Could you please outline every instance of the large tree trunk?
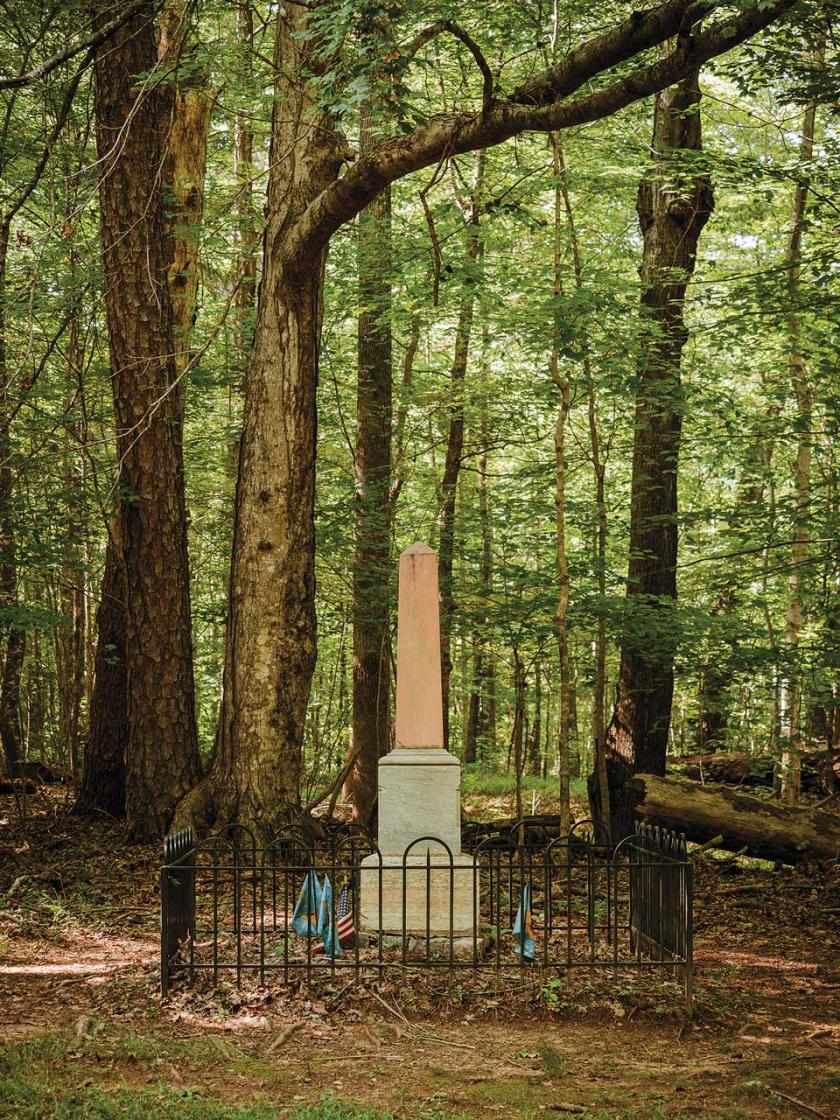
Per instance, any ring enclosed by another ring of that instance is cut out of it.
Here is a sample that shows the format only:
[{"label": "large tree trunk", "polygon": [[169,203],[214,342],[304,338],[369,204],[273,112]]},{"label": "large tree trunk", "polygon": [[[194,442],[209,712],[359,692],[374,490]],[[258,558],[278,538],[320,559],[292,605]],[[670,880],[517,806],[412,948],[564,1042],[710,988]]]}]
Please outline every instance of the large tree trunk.
[{"label": "large tree trunk", "polygon": [[482,251],[479,222],[481,213],[485,152],[481,150],[476,153],[471,197],[464,208],[468,225],[460,305],[450,377],[449,421],[444,469],[441,487],[442,498],[439,531],[440,622],[443,707],[443,746],[449,748],[450,683],[452,671],[451,638],[454,611],[453,572],[456,503],[464,437],[464,389],[477,287],[476,267]]},{"label": "large tree trunk", "polygon": [[[353,571],[353,735],[351,748],[357,759],[346,780],[346,794],[352,802],[354,820],[368,822],[376,799],[378,760],[390,748],[390,641],[389,624],[390,592],[392,368],[390,249],[391,221],[390,188],[386,190],[358,216],[358,281],[359,287],[358,370],[355,461],[355,551]],[[363,110],[359,149],[363,153],[375,146],[377,135],[369,110]]]},{"label": "large tree trunk", "polygon": [[[616,702],[607,737],[607,765],[611,817],[607,829],[615,842],[632,831],[633,796],[625,782],[636,771],[664,774],[673,688],[673,662],[676,640],[677,477],[681,424],[680,361],[686,337],[683,309],[686,288],[694,269],[699,236],[711,212],[713,201],[709,180],[697,173],[696,155],[680,166],[680,155],[701,150],[700,93],[696,71],[680,84],[657,95],[654,116],[655,167],[639,186],[637,208],[644,241],[641,302],[642,352],[638,372],[631,493],[630,553],[625,622]],[[600,818],[601,804],[597,772],[589,779],[593,815]]]},{"label": "large tree trunk", "polygon": [[636,801],[636,815],[652,822],[684,833],[688,839],[701,843],[723,836],[723,846],[736,851],[746,847],[750,855],[792,863],[808,859],[836,860],[840,851],[840,817],[824,810],[786,807],[717,786],[712,788],[685,779],[638,773],[629,781]]},{"label": "large tree trunk", "polygon": [[120,531],[126,582],[127,757],[126,762],[126,811],[128,836],[141,840],[159,836],[168,828],[176,803],[197,781],[200,771],[195,719],[187,537],[179,400],[173,390],[175,375],[172,305],[167,283],[162,191],[159,176],[163,155],[161,99],[156,89],[145,88],[140,78],[154,67],[156,59],[153,5],[138,9],[96,53],[96,107],[106,308],[113,382],[120,492]]},{"label": "large tree trunk", "polygon": [[318,70],[320,62],[313,39],[303,36],[307,12],[301,5],[287,4],[279,11],[275,56],[276,77],[263,271],[254,343],[247,376],[237,490],[225,658],[224,691],[216,756],[209,776],[180,807],[179,816],[200,826],[233,818],[268,836],[287,812],[299,809],[304,722],[316,654],[314,501],[317,367],[321,321],[324,250],[288,256],[294,225],[308,204],[336,177],[347,152],[330,119],[317,110],[311,90],[298,76]]}]

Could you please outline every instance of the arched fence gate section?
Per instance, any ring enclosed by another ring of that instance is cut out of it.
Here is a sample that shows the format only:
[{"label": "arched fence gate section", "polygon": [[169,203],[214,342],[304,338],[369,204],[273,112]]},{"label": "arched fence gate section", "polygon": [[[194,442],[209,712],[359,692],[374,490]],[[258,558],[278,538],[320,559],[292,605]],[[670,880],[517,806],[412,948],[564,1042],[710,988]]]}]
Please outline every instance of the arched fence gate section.
[{"label": "arched fence gate section", "polygon": [[547,974],[573,968],[625,970],[664,969],[681,979],[688,1008],[692,997],[692,869],[683,836],[645,825],[611,849],[585,820],[559,839],[533,820],[516,823],[506,835],[464,840],[468,861],[434,837],[419,838],[396,860],[382,856],[359,827],[345,826],[326,834],[291,826],[280,831],[262,848],[246,828],[228,828],[196,844],[189,829],[166,836],[161,874],[161,989],[165,997],[174,981],[191,982],[202,974],[213,979],[254,975],[261,983],[315,980],[348,972],[380,977],[393,968],[511,971],[535,968]]}]

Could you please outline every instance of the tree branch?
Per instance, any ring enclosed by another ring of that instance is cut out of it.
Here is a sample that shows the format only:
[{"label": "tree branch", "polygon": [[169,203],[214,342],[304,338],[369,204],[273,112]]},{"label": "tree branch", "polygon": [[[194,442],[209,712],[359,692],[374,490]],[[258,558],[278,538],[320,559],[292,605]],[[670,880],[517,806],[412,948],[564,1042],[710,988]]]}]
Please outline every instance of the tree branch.
[{"label": "tree branch", "polygon": [[[619,62],[676,35],[691,0],[671,0],[658,8],[631,19],[591,41],[487,111],[438,116],[406,136],[395,137],[355,163],[344,176],[325,189],[309,206],[291,233],[286,232],[282,253],[291,268],[325,244],[333,232],[363,209],[387,184],[447,157],[495,145],[526,131],[551,132],[600,119],[682,80],[688,72],[751,37],[793,7],[797,0],[778,0],[766,7],[752,9],[683,39],[667,56],[575,101],[568,98],[587,81],[611,69]],[[621,43],[624,35],[631,37],[635,49],[630,51]]]},{"label": "tree branch", "polygon": [[29,179],[15,199],[3,215],[0,224],[7,228],[24,205],[38,184],[51,154],[54,146],[60,135],[68,118],[70,110],[84,72],[93,60],[93,50],[90,50],[67,87],[63,101],[56,116],[53,129],[46,141]]},{"label": "tree branch", "polygon": [[32,83],[44,77],[74,56],[88,49],[93,50],[102,43],[115,31],[125,23],[138,10],[147,4],[147,0],[134,0],[125,7],[121,13],[105,24],[94,33],[75,44],[69,46],[31,70],[14,76],[0,77],[0,90],[18,88]]},{"label": "tree branch", "polygon": [[490,107],[493,100],[494,84],[491,70],[481,50],[468,33],[452,20],[440,19],[422,29],[403,49],[402,56],[407,60],[411,58],[427,43],[442,33],[447,32],[459,40],[468,48],[481,72],[483,80],[483,89],[482,108],[485,113]]}]

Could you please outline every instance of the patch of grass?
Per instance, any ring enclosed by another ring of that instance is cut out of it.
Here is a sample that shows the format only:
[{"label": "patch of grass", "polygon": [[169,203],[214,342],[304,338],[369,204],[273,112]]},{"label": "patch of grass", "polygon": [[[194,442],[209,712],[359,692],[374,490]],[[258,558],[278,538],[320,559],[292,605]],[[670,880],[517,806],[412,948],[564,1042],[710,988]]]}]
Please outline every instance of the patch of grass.
[{"label": "patch of grass", "polygon": [[22,1120],[151,1120],[235,1120],[278,1120],[278,1113],[274,1107],[265,1105],[238,1107],[221,1104],[193,1089],[147,1088],[120,1087],[109,1093],[95,1088],[49,1088],[29,1078],[15,1078],[0,1081],[0,1116]]},{"label": "patch of grass", "polygon": [[[282,1120],[395,1120],[394,1114],[325,1094],[314,1103],[297,1105],[289,1115],[287,1101],[279,1105],[262,1080],[261,1089],[247,1105],[223,1103],[203,1081],[201,1088],[163,1084],[166,1070],[177,1066],[181,1072],[200,1081],[199,1074],[222,1061],[228,1071],[237,1070],[246,1075],[243,1084],[255,1083],[247,1073],[266,1072],[259,1061],[240,1053],[232,1043],[216,1044],[205,1039],[174,1039],[156,1035],[109,1035],[103,1024],[94,1023],[93,1032],[80,1040],[72,1031],[55,1031],[35,1036],[24,1042],[0,1046],[0,1120]],[[402,1120],[457,1120],[456,1115],[418,1106],[415,1111],[400,1110]],[[146,1075],[160,1084],[153,1086],[128,1084]]]},{"label": "patch of grass", "polygon": [[538,1048],[539,1055],[542,1060],[546,1073],[551,1078],[560,1078],[565,1076],[568,1071],[568,1067],[567,1063],[561,1056],[557,1050],[547,1042],[541,1042]]},{"label": "patch of grass", "polygon": [[[463,792],[494,797],[512,795],[515,790],[515,779],[512,773],[492,772],[471,763],[462,767],[462,788]],[[559,793],[559,780],[554,776],[545,777],[530,775],[522,775],[522,788],[524,792],[534,791],[555,794]],[[584,779],[573,779],[571,783],[572,796],[585,801],[587,796],[586,783]]]},{"label": "patch of grass", "polygon": [[326,1094],[316,1104],[297,1107],[292,1113],[289,1120],[391,1120],[391,1115],[378,1110],[373,1110],[346,1102],[341,1101],[330,1094]]}]

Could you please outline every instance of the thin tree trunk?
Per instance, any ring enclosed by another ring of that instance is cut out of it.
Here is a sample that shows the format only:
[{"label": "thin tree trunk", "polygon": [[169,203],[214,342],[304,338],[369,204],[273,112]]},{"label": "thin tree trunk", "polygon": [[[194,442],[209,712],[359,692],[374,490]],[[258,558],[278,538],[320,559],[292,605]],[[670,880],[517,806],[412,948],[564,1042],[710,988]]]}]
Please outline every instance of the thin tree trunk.
[{"label": "thin tree trunk", "polygon": [[[642,354],[638,370],[631,495],[630,557],[627,591],[628,623],[622,643],[616,702],[607,737],[607,762],[611,815],[608,830],[613,842],[632,832],[635,797],[625,784],[636,771],[664,775],[673,688],[673,663],[676,640],[677,479],[682,407],[680,361],[687,334],[683,311],[685,292],[694,269],[698,240],[712,210],[713,198],[708,178],[697,172],[696,156],[680,167],[680,154],[701,150],[700,93],[697,71],[679,84],[657,95],[654,113],[655,168],[640,183],[637,208],[644,241],[641,302]],[[592,778],[591,797],[593,812],[600,813],[600,792],[597,772]]]},{"label": "thin tree trunk", "polygon": [[541,680],[542,672],[538,660],[534,666],[534,713],[529,735],[528,757],[530,773],[535,776],[540,776],[542,768],[541,750],[542,746],[541,738],[542,722],[542,684]]},{"label": "thin tree trunk", "polygon": [[96,107],[106,311],[111,359],[120,489],[120,539],[125,570],[127,705],[126,810],[128,837],[148,840],[167,831],[176,802],[196,783],[200,773],[195,717],[186,515],[181,438],[181,406],[173,388],[176,378],[172,306],[167,280],[161,173],[165,151],[161,135],[163,98],[155,87],[145,88],[141,76],[152,70],[157,59],[152,4],[137,10],[96,53]]},{"label": "thin tree trunk", "polygon": [[464,272],[450,381],[451,389],[446,457],[441,488],[442,499],[439,534],[440,617],[444,748],[449,748],[449,714],[450,682],[452,670],[451,635],[455,605],[453,587],[453,569],[456,501],[464,438],[464,388],[478,279],[476,272],[482,249],[479,220],[481,212],[485,153],[481,149],[475,154],[474,172],[471,197],[466,207],[468,227],[464,261]]},{"label": "thin tree trunk", "polygon": [[177,396],[182,424],[199,277],[200,233],[203,225],[207,144],[213,101],[207,89],[207,77],[197,65],[187,43],[190,30],[189,4],[184,0],[167,0],[161,14],[157,48],[159,64],[171,72],[162,89],[169,116],[166,126],[163,170],[166,217],[164,228],[167,253],[167,281],[171,296]]},{"label": "thin tree trunk", "polygon": [[[700,673],[699,704],[699,714],[696,739],[696,748],[699,753],[706,753],[721,749],[725,746],[728,728],[728,715],[727,692],[729,679],[724,660],[725,654],[719,642],[712,641]],[[729,589],[718,597],[714,605],[714,615],[722,620],[730,615],[735,603],[734,590]]]},{"label": "thin tree trunk", "polygon": [[[481,543],[480,574],[480,608],[475,619],[472,643],[472,667],[468,722],[467,747],[464,761],[472,762],[491,758],[495,752],[496,739],[495,686],[495,660],[492,641],[488,639],[489,607],[493,592],[492,528],[491,524],[488,479],[488,449],[490,441],[490,422],[486,397],[481,404],[480,447],[477,463],[477,490]],[[483,381],[486,387],[488,383],[489,328],[485,320],[482,326]]]},{"label": "thin tree trunk", "polygon": [[[59,722],[61,743],[69,764],[74,784],[78,786],[82,775],[81,740],[81,727],[85,661],[85,598],[81,551],[86,515],[82,467],[76,448],[76,441],[82,439],[81,374],[84,356],[80,336],[79,314],[75,312],[67,334],[68,394],[65,400],[66,428],[63,443],[63,492],[66,505],[66,539],[61,579],[61,612],[66,622],[57,632],[56,653],[56,667],[59,686]],[[71,248],[70,261],[71,276],[75,271],[75,253]]]},{"label": "thin tree trunk", "polygon": [[[14,516],[12,508],[13,496],[13,474],[8,413],[8,377],[6,352],[5,294],[10,225],[9,220],[0,223],[0,411],[0,516],[0,591],[2,606],[8,611],[17,605],[18,580]],[[7,636],[0,685],[0,738],[4,753],[6,771],[10,777],[17,775],[22,757],[22,734],[20,720],[20,680],[25,651],[25,631],[9,620],[4,627]]]},{"label": "thin tree trunk", "polygon": [[565,446],[566,425],[571,405],[571,384],[560,372],[560,320],[559,301],[562,294],[562,258],[563,194],[561,185],[564,173],[559,136],[555,133],[550,133],[555,181],[554,198],[553,286],[555,304],[550,363],[551,380],[559,392],[559,408],[554,429],[555,474],[556,550],[558,582],[558,597],[555,613],[559,660],[559,684],[558,771],[560,790],[561,833],[566,834],[570,827],[570,671],[567,620],[569,600],[569,573],[566,553],[565,500],[566,477]]},{"label": "thin tree trunk", "polygon": [[[594,561],[599,599],[599,607],[593,644],[594,662],[591,731],[594,759],[593,769],[597,776],[600,799],[599,807],[600,819],[608,821],[610,813],[606,763],[606,726],[605,711],[606,689],[606,655],[607,649],[605,608],[606,582],[607,510],[605,494],[607,451],[602,442],[598,419],[596,391],[587,336],[584,334],[582,363],[587,396],[587,416],[597,515],[597,524],[594,536]],[[578,291],[583,290],[583,266],[560,134],[554,134],[553,149],[557,162],[558,182],[565,210],[568,240],[572,256],[575,286]]]},{"label": "thin tree trunk", "polygon": [[[368,822],[376,800],[378,759],[390,748],[390,584],[392,384],[391,292],[390,268],[391,204],[389,187],[359,215],[357,241],[359,298],[358,337],[358,367],[355,462],[355,548],[353,572],[353,750],[357,759],[345,783],[345,793],[352,802],[354,820]],[[364,154],[375,146],[378,134],[369,110],[362,111],[359,151]]]},{"label": "thin tree trunk", "polygon": [[523,817],[522,787],[522,780],[524,765],[524,742],[526,679],[525,668],[520,656],[517,646],[513,648],[514,664],[514,690],[515,702],[511,740],[511,744],[515,774],[515,816],[518,821]]},{"label": "thin tree trunk", "polygon": [[116,518],[109,532],[100,601],[96,616],[98,638],[95,652],[94,687],[90,706],[88,740],[81,783],[74,810],[77,814],[87,816],[102,813],[116,817],[125,816],[125,764],[128,729],[127,713],[128,707],[126,657],[126,601],[125,570],[120,543],[112,537],[121,530]]},{"label": "thin tree trunk", "polygon": [[[797,408],[797,445],[793,468],[794,509],[792,546],[785,631],[787,664],[782,686],[782,727],[781,792],[784,802],[793,803],[800,797],[802,744],[801,677],[796,662],[804,619],[804,578],[809,556],[809,526],[813,430],[813,394],[802,349],[802,330],[799,303],[801,297],[800,274],[803,225],[808,203],[809,179],[807,171],[796,186],[787,252],[786,267],[790,311],[788,317],[788,372]],[[816,103],[807,106],[803,119],[799,153],[800,163],[807,167],[813,156]]]}]

